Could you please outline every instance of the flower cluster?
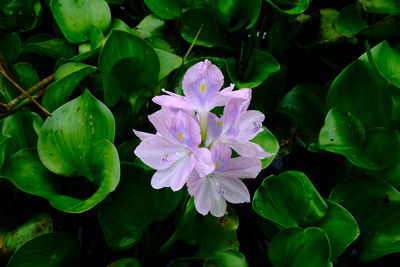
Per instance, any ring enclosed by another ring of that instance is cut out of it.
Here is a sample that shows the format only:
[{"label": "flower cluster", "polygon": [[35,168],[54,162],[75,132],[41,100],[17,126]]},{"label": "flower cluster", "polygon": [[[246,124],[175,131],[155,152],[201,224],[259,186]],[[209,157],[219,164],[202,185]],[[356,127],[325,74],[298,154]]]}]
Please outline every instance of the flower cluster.
[{"label": "flower cluster", "polygon": [[[266,152],[257,144],[250,141],[262,130],[263,114],[255,110],[247,110],[251,99],[251,89],[245,88],[233,91],[233,84],[222,90],[224,79],[222,72],[207,59],[190,67],[183,78],[182,88],[185,96],[181,96],[168,91],[162,90],[167,94],[154,97],[153,101],[161,106],[162,109],[147,117],[157,130],[156,134],[133,131],[142,141],[134,152],[144,163],[156,170],[151,181],[152,187],[157,188],[170,187],[175,191],[179,190],[186,184],[190,195],[194,197],[195,206],[198,212],[205,215],[209,212],[216,217],[220,217],[224,215],[227,206],[226,201],[233,203],[250,202],[250,196],[246,187],[240,178],[255,178],[261,170],[261,159],[273,155]],[[220,118],[209,111],[218,106],[224,106],[224,112]],[[240,156],[232,158],[232,149]]]}]

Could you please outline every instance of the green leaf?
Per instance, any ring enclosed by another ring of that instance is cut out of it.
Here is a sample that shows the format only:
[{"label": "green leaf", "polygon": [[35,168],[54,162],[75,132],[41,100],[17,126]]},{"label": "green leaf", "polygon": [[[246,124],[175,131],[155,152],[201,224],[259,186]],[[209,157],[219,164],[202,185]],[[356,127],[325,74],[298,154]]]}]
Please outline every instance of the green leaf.
[{"label": "green leaf", "polygon": [[153,12],[159,17],[163,19],[174,19],[180,16],[182,12],[183,5],[183,1],[179,0],[144,0],[145,3],[149,9]]},{"label": "green leaf", "polygon": [[196,256],[205,258],[212,257],[216,252],[228,249],[238,251],[239,249],[239,244],[236,235],[236,231],[239,225],[239,221],[237,216],[233,209],[228,206],[227,211],[223,217],[218,218],[211,215],[203,216],[198,213],[195,208],[193,198],[191,198],[187,205],[182,217],[176,230],[176,234],[184,241],[189,244],[198,244],[199,246]]},{"label": "green leaf", "polygon": [[75,236],[71,234],[63,232],[56,232],[48,234],[36,238],[28,242],[24,245],[13,255],[8,264],[7,267],[28,267],[33,266],[52,267],[56,266],[63,267],[71,266],[75,265],[79,255],[79,242]]},{"label": "green leaf", "polygon": [[149,88],[153,88],[157,83],[160,72],[160,64],[153,48],[145,41],[129,33],[117,30],[113,30],[105,44],[99,58],[99,64],[104,84],[104,93],[105,103],[110,106],[115,105],[122,94],[140,94],[140,90],[145,90]]},{"label": "green leaf", "polygon": [[398,131],[388,128],[379,127],[370,129],[366,132],[360,122],[351,114],[343,112],[337,109],[333,109],[328,112],[325,122],[325,124],[321,130],[319,138],[319,145],[321,149],[340,154],[346,157],[350,162],[359,167],[371,170],[377,170],[391,167],[398,162],[396,159],[400,154],[400,136]]},{"label": "green leaf", "polygon": [[8,143],[10,138],[10,136],[0,134],[0,170],[2,169],[6,156],[6,152]]},{"label": "green leaf", "polygon": [[221,267],[229,267],[233,266],[238,267],[247,267],[248,265],[247,261],[244,255],[238,251],[232,250],[221,250],[206,260],[203,265],[205,267],[212,267],[216,266]]},{"label": "green leaf", "polygon": [[359,257],[362,262],[371,261],[383,256],[400,251],[400,222],[397,215],[400,211],[400,192],[390,185],[382,180],[371,176],[360,176],[348,179],[337,185],[330,194],[330,199],[338,203],[347,209],[354,217],[357,221],[360,228],[361,234],[359,240]]},{"label": "green leaf", "polygon": [[330,266],[330,245],[326,233],[321,229],[314,227],[309,227],[304,230],[296,227],[291,227],[283,230],[274,237],[268,247],[268,256],[273,266],[280,267],[293,267],[302,266],[315,267]]},{"label": "green leaf", "polygon": [[274,154],[273,156],[262,159],[262,168],[264,169],[270,165],[275,158],[278,152],[280,147],[278,142],[275,137],[267,128],[263,126],[263,131],[260,133],[253,139],[251,141],[261,146],[266,152]]},{"label": "green leaf", "polygon": [[329,200],[325,200],[328,205],[328,209],[324,217],[318,222],[314,225],[325,231],[328,237],[331,249],[331,260],[334,260],[339,257],[348,246],[355,240],[356,240],[360,233],[357,223],[351,214],[344,208],[338,204]]},{"label": "green leaf", "polygon": [[97,70],[96,67],[77,62],[69,62],[59,67],[55,73],[54,77],[55,81],[47,87],[46,91],[42,99],[42,104],[45,108],[51,112],[53,111],[66,102],[72,94],[77,85],[87,76]]},{"label": "green leaf", "polygon": [[182,191],[174,192],[167,188],[158,190],[151,187],[150,182],[153,172],[147,172],[142,168],[132,164],[122,163],[121,168],[121,181],[116,191],[109,196],[99,208],[99,221],[107,243],[110,248],[114,250],[119,250],[129,248],[138,242],[142,235],[142,231],[152,223],[158,221],[162,221],[174,211],[182,198]]},{"label": "green leaf", "polygon": [[21,87],[27,90],[34,85],[39,82],[39,77],[36,71],[31,64],[25,63],[17,63],[12,66],[12,70],[13,70],[16,81]]},{"label": "green leaf", "polygon": [[366,12],[373,13],[386,14],[395,15],[399,15],[400,13],[400,3],[396,0],[358,0],[358,1],[361,6]]},{"label": "green leaf", "polygon": [[153,14],[151,14],[147,16],[133,29],[135,30],[139,33],[140,37],[145,38],[153,37],[162,35],[162,31],[165,27],[165,21]]},{"label": "green leaf", "polygon": [[167,51],[156,48],[154,48],[155,53],[156,52],[158,59],[160,63],[160,67],[159,80],[160,80],[166,77],[169,73],[178,68],[182,65],[182,58],[172,53],[167,52]]},{"label": "green leaf", "polygon": [[330,107],[336,107],[345,113],[349,112],[357,117],[363,124],[366,129],[373,127],[384,126],[382,127],[389,126],[392,110],[392,102],[387,85],[383,84],[383,80],[377,73],[373,71],[369,62],[359,59],[347,66],[336,78],[331,85],[327,97],[327,102]]},{"label": "green leaf", "polygon": [[6,62],[10,63],[14,62],[17,58],[21,50],[22,45],[21,40],[18,34],[16,33],[11,33],[9,34],[4,34],[0,35],[0,50],[3,57],[5,58]]},{"label": "green leaf", "polygon": [[306,144],[307,146],[318,142],[319,131],[323,124],[326,111],[323,88],[315,84],[303,83],[295,87],[290,91],[286,95],[279,104],[276,109],[276,111],[290,116],[295,122],[300,134],[300,140]]},{"label": "green leaf", "polygon": [[50,35],[45,33],[34,35],[27,40],[23,45],[22,52],[28,53],[29,52],[51,57],[57,59],[62,57],[67,58],[71,57],[75,55],[74,47],[69,43],[65,40],[56,38]]},{"label": "green leaf", "polygon": [[105,105],[92,96],[89,91],[85,91],[81,96],[63,105],[53,112],[53,116],[48,118],[44,123],[39,136],[38,145],[38,150],[40,159],[49,170],[57,174],[65,176],[84,176],[91,182],[98,187],[96,192],[90,197],[84,200],[79,199],[67,196],[57,196],[51,199],[51,204],[60,209],[69,212],[83,212],[93,207],[108,195],[107,194],[115,189],[119,181],[120,172],[118,154],[116,149],[112,143],[114,139],[115,129],[114,119],[112,114]]},{"label": "green leaf", "polygon": [[362,30],[368,27],[368,25],[361,16],[361,13],[359,9],[354,5],[348,5],[340,11],[339,15],[336,22],[336,29],[341,32],[344,36],[348,37],[352,37],[358,33]]},{"label": "green leaf", "polygon": [[286,171],[277,176],[272,175],[266,178],[256,192],[252,201],[252,205],[255,212],[261,216],[277,224],[282,227],[300,226],[313,224],[321,219],[327,211],[327,205],[318,192],[309,180],[306,175],[298,171]]},{"label": "green leaf", "polygon": [[124,258],[117,260],[107,265],[107,267],[140,267],[141,265],[139,261],[135,258]]},{"label": "green leaf", "polygon": [[338,30],[335,25],[339,15],[339,11],[335,9],[331,8],[323,8],[325,9],[320,9],[321,20],[320,25],[320,34],[319,38],[321,43],[332,43],[337,41],[342,37],[342,33],[338,31]]},{"label": "green leaf", "polygon": [[240,79],[236,70],[238,67],[234,58],[228,58],[226,62],[229,76],[234,84],[239,88],[253,88],[258,86],[266,80],[270,74],[280,71],[280,66],[274,57],[267,53],[258,49],[254,49],[254,52],[251,57],[250,61],[246,67],[246,71],[242,74]]},{"label": "green leaf", "polygon": [[1,233],[0,231],[0,249],[3,255],[7,255],[12,253],[19,249],[22,245],[31,240],[42,235],[47,234],[53,231],[53,226],[51,217],[47,214],[42,213],[34,216],[29,220],[12,231]]},{"label": "green leaf", "polygon": [[211,10],[214,14],[214,15],[220,22],[223,25],[230,31],[236,31],[242,28],[249,29],[254,26],[260,14],[262,4],[262,0],[228,0],[230,1],[222,0],[216,0],[209,3]]},{"label": "green leaf", "polygon": [[[290,2],[289,6],[284,5],[281,3],[277,3],[280,2],[284,2],[284,1],[274,0],[266,0],[268,3],[278,10],[287,14],[293,15],[297,15],[303,13],[308,7],[311,1],[312,0],[306,0],[290,1]],[[286,5],[288,1],[285,1],[285,2]]]},{"label": "green leaf", "polygon": [[[180,33],[183,39],[190,43],[197,45],[208,47],[220,46],[224,46],[224,40],[221,35],[219,28],[213,17],[208,13],[204,10],[195,8],[187,11],[181,16],[181,24]],[[197,34],[198,36],[196,40]]]},{"label": "green leaf", "polygon": [[103,32],[107,30],[111,22],[111,15],[109,5],[103,0],[93,0],[89,1],[83,0],[51,0],[50,5],[53,15],[60,29],[68,41],[72,43],[80,43],[89,40],[90,31],[92,26],[95,26]]}]

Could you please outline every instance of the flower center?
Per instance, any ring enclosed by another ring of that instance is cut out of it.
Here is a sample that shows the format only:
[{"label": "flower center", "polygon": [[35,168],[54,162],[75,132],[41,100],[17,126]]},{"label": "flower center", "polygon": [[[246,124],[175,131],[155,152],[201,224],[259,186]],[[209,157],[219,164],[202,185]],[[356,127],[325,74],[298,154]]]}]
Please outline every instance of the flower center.
[{"label": "flower center", "polygon": [[205,82],[203,82],[199,87],[200,92],[204,94],[206,92],[207,88],[207,86]]},{"label": "flower center", "polygon": [[183,142],[184,140],[185,142],[182,132],[178,132],[177,137],[179,140]]}]

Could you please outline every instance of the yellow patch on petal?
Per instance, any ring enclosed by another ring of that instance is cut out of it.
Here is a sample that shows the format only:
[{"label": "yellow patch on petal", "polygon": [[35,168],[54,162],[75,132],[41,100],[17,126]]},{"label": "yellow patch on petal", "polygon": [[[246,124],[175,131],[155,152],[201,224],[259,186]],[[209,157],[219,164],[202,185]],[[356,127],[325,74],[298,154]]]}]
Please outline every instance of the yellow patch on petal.
[{"label": "yellow patch on petal", "polygon": [[207,88],[207,86],[205,82],[203,82],[199,87],[200,92],[204,94],[206,92]]},{"label": "yellow patch on petal", "polygon": [[222,124],[222,121],[217,121],[216,124],[219,128]]},{"label": "yellow patch on petal", "polygon": [[177,134],[177,138],[182,141],[184,141],[184,136],[183,138],[182,132],[180,132]]},{"label": "yellow patch on petal", "polygon": [[215,162],[215,167],[216,169],[220,168],[220,164],[217,162]]}]

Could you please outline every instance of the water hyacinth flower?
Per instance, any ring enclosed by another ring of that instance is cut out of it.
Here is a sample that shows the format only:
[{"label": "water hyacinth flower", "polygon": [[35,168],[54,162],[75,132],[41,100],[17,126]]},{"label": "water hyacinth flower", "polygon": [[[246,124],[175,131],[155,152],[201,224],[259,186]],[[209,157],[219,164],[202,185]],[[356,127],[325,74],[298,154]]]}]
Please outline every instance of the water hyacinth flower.
[{"label": "water hyacinth flower", "polygon": [[167,109],[161,109],[148,117],[157,130],[157,134],[151,134],[135,131],[136,135],[143,140],[134,152],[145,164],[157,170],[153,176],[151,182],[152,187],[158,189],[165,187],[171,187],[174,191],[179,190],[184,186],[191,172],[195,169],[199,173],[206,175],[210,173],[214,168],[209,150],[205,148],[198,148],[201,140],[199,125],[191,116],[182,111],[175,113]]},{"label": "water hyacinth flower", "polygon": [[[253,110],[247,110],[251,99],[251,89],[245,88],[238,90],[233,90],[233,85],[221,90],[224,80],[222,72],[207,59],[190,67],[184,77],[182,87],[185,95],[181,96],[164,90],[168,94],[152,98],[154,102],[161,105],[161,109],[148,117],[157,132],[153,134],[137,131],[133,131],[142,141],[134,152],[144,163],[156,170],[151,181],[152,187],[156,189],[168,187],[175,191],[180,189],[186,184],[190,195],[194,197],[195,206],[198,212],[204,215],[210,213],[214,216],[223,216],[227,207],[226,202],[237,203],[250,202],[250,196],[245,184],[238,178],[255,178],[261,170],[261,159],[273,155],[266,152],[257,144],[250,141],[262,130],[262,123],[265,117],[261,112]],[[221,118],[210,112],[215,106],[224,106],[224,112]],[[231,149],[235,150],[240,156],[231,159]]]},{"label": "water hyacinth flower", "polygon": [[198,212],[205,215],[209,212],[214,216],[220,217],[225,214],[227,206],[226,201],[233,203],[239,203],[250,202],[250,195],[245,185],[239,178],[255,178],[261,170],[261,163],[259,159],[242,157],[231,158],[231,151],[226,145],[219,143],[214,143],[211,149],[212,158],[215,165],[215,170],[210,174],[203,176],[195,172],[192,173],[187,183],[189,195],[194,196],[194,200],[195,206]]}]

